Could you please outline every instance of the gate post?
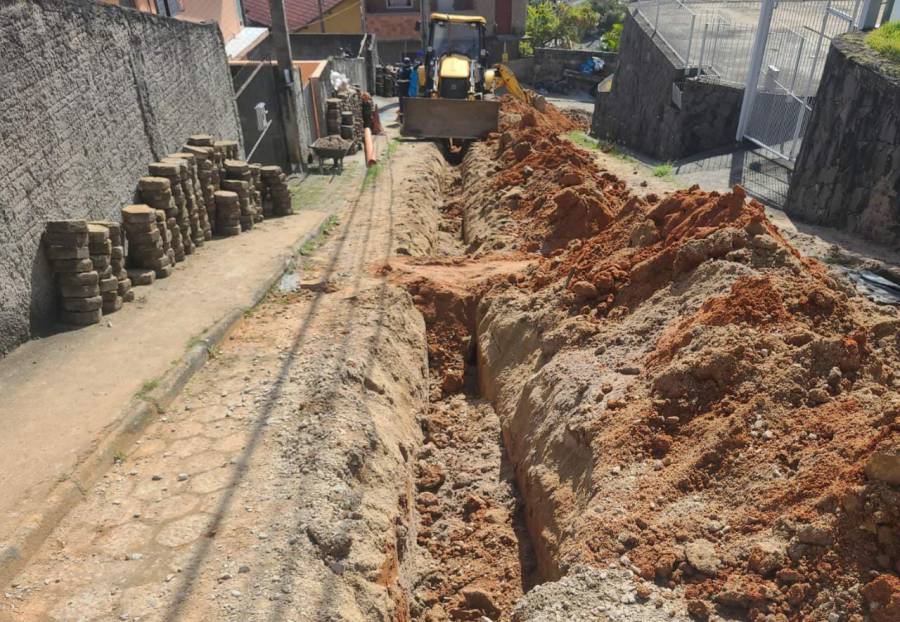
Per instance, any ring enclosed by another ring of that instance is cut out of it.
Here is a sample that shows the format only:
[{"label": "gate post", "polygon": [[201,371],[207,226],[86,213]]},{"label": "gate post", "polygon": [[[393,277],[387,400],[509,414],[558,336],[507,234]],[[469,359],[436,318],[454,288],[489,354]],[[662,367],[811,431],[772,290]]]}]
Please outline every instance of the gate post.
[{"label": "gate post", "polygon": [[753,46],[742,102],[736,137],[736,141],[741,141],[746,131],[758,86],[758,82],[763,60],[775,3],[775,0],[763,0]]}]

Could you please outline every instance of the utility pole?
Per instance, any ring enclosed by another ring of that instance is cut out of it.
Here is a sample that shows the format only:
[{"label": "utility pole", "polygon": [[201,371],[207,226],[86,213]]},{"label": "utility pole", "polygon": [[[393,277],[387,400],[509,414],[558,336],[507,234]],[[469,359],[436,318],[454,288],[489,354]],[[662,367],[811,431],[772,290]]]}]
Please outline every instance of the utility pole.
[{"label": "utility pole", "polygon": [[423,54],[425,53],[427,45],[429,21],[428,19],[429,15],[428,10],[428,0],[420,0],[420,24],[421,46]]},{"label": "utility pole", "polygon": [[294,69],[289,37],[286,21],[283,0],[269,0],[272,25],[271,30],[272,43],[279,68],[277,82],[281,96],[282,119],[285,130],[288,152],[292,167],[295,172],[303,168],[297,99],[299,86],[299,77]]}]

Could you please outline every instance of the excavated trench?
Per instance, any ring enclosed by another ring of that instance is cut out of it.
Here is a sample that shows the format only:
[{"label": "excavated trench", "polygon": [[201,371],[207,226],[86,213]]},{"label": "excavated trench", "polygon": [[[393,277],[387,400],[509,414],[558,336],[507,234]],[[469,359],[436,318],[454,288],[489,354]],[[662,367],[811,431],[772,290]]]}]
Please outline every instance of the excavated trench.
[{"label": "excavated trench", "polygon": [[414,454],[408,530],[417,553],[401,574],[411,618],[531,621],[569,619],[654,621],[720,618],[757,621],[858,620],[864,612],[881,622],[900,612],[900,516],[888,464],[898,447],[900,323],[894,310],[873,306],[828,267],[799,253],[739,186],[724,194],[691,187],[660,196],[637,190],[562,137],[566,120],[505,101],[500,134],[472,146],[459,167],[448,166],[437,150],[418,146],[408,184],[389,280],[407,289],[426,324],[431,402],[420,420],[424,442]]},{"label": "excavated trench", "polygon": [[476,315],[481,296],[490,284],[520,269],[523,262],[506,258],[477,262],[465,254],[465,215],[458,201],[461,181],[458,161],[430,145],[421,145],[425,154],[412,177],[424,180],[415,202],[415,215],[399,227],[398,257],[390,264],[391,279],[406,289],[425,319],[428,337],[430,400],[420,420],[422,444],[413,456],[412,529],[415,534],[416,556],[405,597],[413,620],[511,620],[514,604],[540,579],[525,519],[526,510],[515,483],[515,471],[506,453],[500,421],[490,402],[481,397],[477,354]]}]

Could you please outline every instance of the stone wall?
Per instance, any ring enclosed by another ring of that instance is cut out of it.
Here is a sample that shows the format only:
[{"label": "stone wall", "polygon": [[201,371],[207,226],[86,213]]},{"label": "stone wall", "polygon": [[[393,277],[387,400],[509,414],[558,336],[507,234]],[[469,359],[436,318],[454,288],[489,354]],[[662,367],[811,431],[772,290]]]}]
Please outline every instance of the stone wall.
[{"label": "stone wall", "polygon": [[563,49],[557,48],[535,48],[534,56],[533,80],[538,81],[560,79],[564,69],[578,71],[585,61],[594,57],[599,57],[605,61],[604,73],[609,73],[615,71],[618,57],[617,53],[606,52],[591,50]]},{"label": "stone wall", "polygon": [[39,246],[45,221],[65,218],[118,219],[120,207],[133,201],[138,176],[146,173],[148,163],[179,149],[190,134],[203,132],[241,141],[241,133],[221,34],[216,24],[200,25],[82,0],[0,0],[0,63],[3,75],[0,85],[0,323],[0,355],[53,321],[56,305],[50,272]]},{"label": "stone wall", "polygon": [[[622,144],[640,152],[662,160],[677,159],[705,151],[725,147],[734,144],[743,90],[733,87],[705,82],[688,76],[668,47],[652,35],[648,25],[639,17],[627,16],[620,42],[618,66],[614,75],[611,93],[598,93],[592,123],[592,136]],[[673,84],[681,93],[681,108],[673,100]]]},{"label": "stone wall", "polygon": [[858,233],[874,241],[900,249],[900,65],[866,48],[861,33],[849,33],[834,40],[829,52],[813,110],[795,166],[785,208],[788,214],[813,223],[835,227]]}]

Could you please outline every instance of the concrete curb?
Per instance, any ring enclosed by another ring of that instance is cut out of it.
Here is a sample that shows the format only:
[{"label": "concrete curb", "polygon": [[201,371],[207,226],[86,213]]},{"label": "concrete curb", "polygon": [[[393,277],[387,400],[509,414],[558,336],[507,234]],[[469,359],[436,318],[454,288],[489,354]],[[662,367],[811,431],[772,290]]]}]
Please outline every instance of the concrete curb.
[{"label": "concrete curb", "polygon": [[110,425],[96,442],[79,460],[73,472],[50,492],[39,511],[25,518],[0,553],[0,586],[5,586],[18,574],[72,507],[81,500],[93,484],[106,472],[118,453],[130,447],[140,436],[148,423],[167,408],[191,378],[208,361],[210,349],[222,342],[230,331],[243,317],[246,309],[257,305],[292,265],[301,247],[321,234],[333,211],[324,212],[316,224],[296,241],[271,273],[264,278],[252,294],[252,302],[249,307],[234,309],[205,331],[202,338],[188,349],[176,363],[159,378],[152,390],[135,396],[124,409],[116,422]]}]

